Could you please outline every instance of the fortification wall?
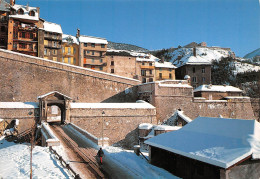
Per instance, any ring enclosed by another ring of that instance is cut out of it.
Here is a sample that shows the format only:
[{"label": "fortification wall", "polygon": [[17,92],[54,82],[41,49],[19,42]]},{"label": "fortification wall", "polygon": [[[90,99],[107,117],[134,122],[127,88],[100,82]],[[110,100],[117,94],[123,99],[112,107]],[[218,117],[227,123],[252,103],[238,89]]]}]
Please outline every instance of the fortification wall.
[{"label": "fortification wall", "polygon": [[254,113],[254,114],[256,118],[256,120],[260,122],[260,98],[251,98],[251,103]]},{"label": "fortification wall", "polygon": [[[58,91],[71,97],[74,101],[83,102],[123,102],[127,101],[129,102],[136,101],[137,97],[137,89],[136,85],[140,84],[140,81],[106,73],[84,68],[39,58],[8,51],[6,50],[0,49],[0,84],[1,86],[0,101],[20,101],[24,102],[29,101],[37,101],[37,96],[53,91]],[[131,90],[126,90],[128,88]]]},{"label": "fortification wall", "polygon": [[114,144],[128,148],[132,148],[134,145],[138,144],[138,125],[142,123],[151,123],[156,124],[156,112],[155,108],[151,108],[147,109],[143,108],[136,109],[124,108],[113,108],[109,109],[99,108],[91,108],[83,109],[85,108],[70,109],[70,122],[89,132],[98,138],[102,138],[102,130],[103,132],[103,137],[109,137],[109,145]]}]

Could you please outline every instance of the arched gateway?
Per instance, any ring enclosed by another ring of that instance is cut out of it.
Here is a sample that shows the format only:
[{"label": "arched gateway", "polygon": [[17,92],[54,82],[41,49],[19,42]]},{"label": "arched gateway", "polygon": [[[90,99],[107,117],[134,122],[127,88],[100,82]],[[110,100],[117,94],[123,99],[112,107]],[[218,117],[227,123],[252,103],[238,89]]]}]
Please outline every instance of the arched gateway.
[{"label": "arched gateway", "polygon": [[61,122],[61,124],[64,124],[69,118],[69,109],[71,98],[57,91],[53,91],[53,92],[48,93],[38,97],[39,102],[40,114],[40,119],[41,121],[52,122]]}]

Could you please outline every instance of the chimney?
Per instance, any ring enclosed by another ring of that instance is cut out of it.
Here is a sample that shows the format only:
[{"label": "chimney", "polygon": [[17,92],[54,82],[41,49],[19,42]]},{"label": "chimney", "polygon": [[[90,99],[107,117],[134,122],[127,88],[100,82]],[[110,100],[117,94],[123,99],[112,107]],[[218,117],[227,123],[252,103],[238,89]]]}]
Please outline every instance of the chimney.
[{"label": "chimney", "polygon": [[161,63],[164,63],[164,57],[161,58]]},{"label": "chimney", "polygon": [[196,47],[194,47],[193,50],[193,56],[196,57]]},{"label": "chimney", "polygon": [[35,8],[37,9],[38,17],[40,17],[40,8],[39,7]]},{"label": "chimney", "polygon": [[80,37],[80,29],[77,29],[77,33],[76,36],[77,38]]},{"label": "chimney", "polygon": [[29,3],[27,3],[26,10],[29,11]]},{"label": "chimney", "polygon": [[10,5],[13,6],[14,6],[15,2],[15,0],[10,0]]}]

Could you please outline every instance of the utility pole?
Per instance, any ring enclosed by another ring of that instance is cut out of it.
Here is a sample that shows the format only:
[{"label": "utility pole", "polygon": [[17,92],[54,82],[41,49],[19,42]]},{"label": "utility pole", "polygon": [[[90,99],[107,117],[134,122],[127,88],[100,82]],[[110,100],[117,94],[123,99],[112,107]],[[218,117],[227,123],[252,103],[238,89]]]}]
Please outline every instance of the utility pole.
[{"label": "utility pole", "polygon": [[105,113],[106,112],[102,111],[102,148],[104,145],[104,117]]}]

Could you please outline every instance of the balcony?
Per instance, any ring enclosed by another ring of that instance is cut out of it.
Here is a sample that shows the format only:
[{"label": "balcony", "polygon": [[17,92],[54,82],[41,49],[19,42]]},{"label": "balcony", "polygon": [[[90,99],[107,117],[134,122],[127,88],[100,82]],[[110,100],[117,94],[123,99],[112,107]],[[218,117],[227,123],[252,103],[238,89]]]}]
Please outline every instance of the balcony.
[{"label": "balcony", "polygon": [[155,67],[153,66],[141,65],[141,69],[155,69]]},{"label": "balcony", "polygon": [[56,49],[60,49],[61,47],[61,45],[57,45],[55,46],[51,44],[45,44],[44,47],[52,48]]},{"label": "balcony", "polygon": [[106,61],[105,63],[98,64],[92,63],[86,63],[85,62],[84,67],[89,65],[94,66],[106,66],[107,65]]},{"label": "balcony", "polygon": [[49,40],[53,40],[60,41],[62,40],[62,37],[60,36],[44,35],[44,38]]}]

